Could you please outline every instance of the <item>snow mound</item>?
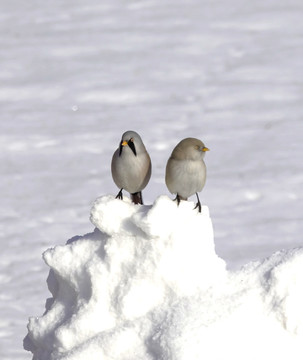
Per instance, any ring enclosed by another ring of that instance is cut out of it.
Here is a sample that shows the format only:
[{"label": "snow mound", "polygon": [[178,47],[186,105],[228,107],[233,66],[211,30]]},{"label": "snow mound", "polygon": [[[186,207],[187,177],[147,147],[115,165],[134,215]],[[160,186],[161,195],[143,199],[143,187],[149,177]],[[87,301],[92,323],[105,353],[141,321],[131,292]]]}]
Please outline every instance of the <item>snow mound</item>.
[{"label": "snow mound", "polygon": [[165,196],[159,197],[152,206],[133,205],[126,197],[123,202],[107,195],[96,200],[91,212],[91,220],[96,228],[93,233],[71,239],[66,245],[47,250],[42,257],[51,269],[47,282],[52,298],[47,300],[45,314],[38,318],[29,318],[28,334],[24,342],[25,348],[33,352],[35,360],[85,360],[89,359],[144,360],[235,359],[302,358],[303,316],[301,305],[303,301],[303,249],[297,249],[287,252],[282,251],[263,261],[251,263],[238,272],[228,272],[225,268],[225,262],[216,255],[215,250],[212,224],[207,206],[203,206],[201,214],[196,211],[192,202],[181,202],[180,206]]}]

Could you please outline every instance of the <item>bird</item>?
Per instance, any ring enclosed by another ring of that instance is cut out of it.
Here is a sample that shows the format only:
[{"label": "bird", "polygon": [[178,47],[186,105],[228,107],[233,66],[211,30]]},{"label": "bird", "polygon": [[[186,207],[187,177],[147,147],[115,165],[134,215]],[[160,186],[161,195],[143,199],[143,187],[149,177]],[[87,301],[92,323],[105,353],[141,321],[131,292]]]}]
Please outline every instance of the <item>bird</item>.
[{"label": "bird", "polygon": [[199,199],[198,192],[201,192],[206,182],[206,167],[204,160],[205,152],[209,151],[202,141],[198,139],[189,137],[180,141],[173,150],[171,155],[167,162],[165,178],[166,186],[171,193],[176,195],[177,204],[179,205],[181,200],[187,200],[191,195],[196,194],[197,199],[197,203],[194,209],[198,208],[198,211],[201,212],[201,204]]},{"label": "bird", "polygon": [[123,195],[122,191],[125,190],[130,193],[132,202],[136,204],[143,204],[142,191],[146,186],[150,180],[152,168],[150,157],[140,136],[137,132],[129,130],[123,134],[118,148],[114,153],[112,158],[111,167],[112,178],[117,186],[120,190],[117,195],[116,198],[123,200]]}]

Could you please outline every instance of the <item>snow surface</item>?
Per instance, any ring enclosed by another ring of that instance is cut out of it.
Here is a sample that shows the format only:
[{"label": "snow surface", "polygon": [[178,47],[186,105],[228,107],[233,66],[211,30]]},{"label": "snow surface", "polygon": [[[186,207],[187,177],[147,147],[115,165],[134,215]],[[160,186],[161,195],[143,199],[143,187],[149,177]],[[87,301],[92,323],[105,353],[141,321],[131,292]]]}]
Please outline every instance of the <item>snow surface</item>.
[{"label": "snow surface", "polygon": [[122,201],[110,196],[105,196],[96,200],[91,213],[91,220],[96,227],[95,232],[70,240],[67,245],[48,249],[42,256],[51,269],[47,284],[53,296],[46,303],[46,313],[40,318],[30,318],[28,336],[25,341],[25,347],[34,353],[34,359],[45,360],[111,360],[139,360],[236,359],[302,359],[303,321],[302,305],[303,297],[303,248],[276,253],[262,262],[253,262],[237,272],[226,271],[225,262],[216,255],[214,243],[212,224],[207,207],[203,206],[201,214],[194,210],[194,202],[181,202],[180,207],[166,196],[159,197],[152,206],[133,205],[129,199]]},{"label": "snow surface", "polygon": [[206,0],[143,0],[63,1],[42,2],[32,0],[21,2],[4,0],[1,4],[0,23],[0,101],[1,105],[0,136],[1,178],[0,245],[0,359],[27,360],[32,356],[21,347],[30,314],[43,314],[44,308],[43,299],[49,296],[45,282],[48,270],[41,258],[41,253],[52,246],[65,244],[66,239],[94,231],[88,220],[91,205],[98,196],[117,193],[110,175],[110,160],[123,132],[130,129],[139,131],[153,160],[153,177],[143,194],[146,204],[152,204],[159,195],[168,193],[164,183],[164,174],[166,162],[174,146],[184,137],[193,136],[201,138],[211,150],[207,155],[208,180],[200,198],[211,210],[217,254],[226,261],[227,269],[239,269],[250,261],[264,258],[279,250],[302,246],[303,223],[302,218],[303,98],[303,26],[302,17],[303,5],[301,0],[210,1]]}]

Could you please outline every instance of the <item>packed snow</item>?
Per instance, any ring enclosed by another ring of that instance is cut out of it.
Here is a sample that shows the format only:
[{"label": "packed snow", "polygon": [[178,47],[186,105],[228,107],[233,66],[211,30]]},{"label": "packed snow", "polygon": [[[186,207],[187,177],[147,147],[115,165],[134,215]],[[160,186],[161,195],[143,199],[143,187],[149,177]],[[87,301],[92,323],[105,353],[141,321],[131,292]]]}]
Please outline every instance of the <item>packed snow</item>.
[{"label": "packed snow", "polygon": [[303,221],[302,161],[303,155],[303,24],[302,20],[303,4],[301,0],[210,1],[206,0],[130,0],[42,1],[32,0],[21,2],[2,0],[0,19],[0,93],[1,115],[0,119],[1,197],[0,222],[0,358],[7,360],[30,360],[32,354],[22,348],[29,316],[41,316],[44,311],[44,299],[50,296],[45,282],[49,270],[40,256],[47,249],[65,243],[68,238],[94,231],[88,219],[91,206],[97,197],[117,192],[110,174],[110,161],[123,132],[130,129],[137,131],[142,137],[153,162],[152,177],[143,194],[146,206],[151,206],[160,195],[170,196],[164,181],[166,162],[173,148],[183,137],[201,138],[210,149],[205,160],[208,173],[206,186],[200,196],[201,201],[209,207],[213,224],[216,253],[226,262],[227,271],[240,271],[252,261],[261,261],[280,250],[282,257],[302,245]]},{"label": "packed snow", "polygon": [[203,206],[201,215],[191,202],[182,201],[179,205],[166,196],[159,197],[152,206],[133,205],[128,199],[122,201],[111,196],[105,196],[96,200],[91,213],[91,221],[96,227],[95,232],[69,240],[67,245],[48,249],[43,256],[44,260],[51,268],[47,284],[53,296],[46,303],[46,312],[42,317],[30,318],[25,347],[33,352],[34,359],[45,360],[111,360],[140,360],[235,359],[302,359],[303,323],[303,314],[301,310],[303,299],[303,249],[278,252],[262,262],[253,262],[237,272],[227,271],[224,261],[216,255],[212,224],[207,206]]}]

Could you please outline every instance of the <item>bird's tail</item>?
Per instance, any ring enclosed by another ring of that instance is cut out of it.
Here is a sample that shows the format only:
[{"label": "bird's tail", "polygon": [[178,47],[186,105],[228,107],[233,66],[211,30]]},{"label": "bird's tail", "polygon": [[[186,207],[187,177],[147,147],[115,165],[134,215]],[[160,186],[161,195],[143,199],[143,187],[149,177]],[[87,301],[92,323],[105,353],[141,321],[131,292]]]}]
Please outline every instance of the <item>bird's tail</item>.
[{"label": "bird's tail", "polygon": [[134,204],[143,204],[142,192],[140,192],[142,191],[131,194],[131,199]]}]

